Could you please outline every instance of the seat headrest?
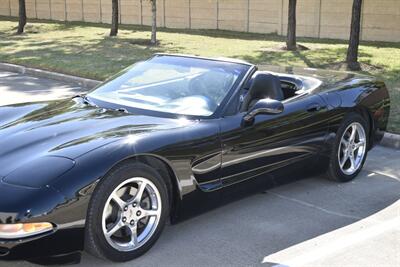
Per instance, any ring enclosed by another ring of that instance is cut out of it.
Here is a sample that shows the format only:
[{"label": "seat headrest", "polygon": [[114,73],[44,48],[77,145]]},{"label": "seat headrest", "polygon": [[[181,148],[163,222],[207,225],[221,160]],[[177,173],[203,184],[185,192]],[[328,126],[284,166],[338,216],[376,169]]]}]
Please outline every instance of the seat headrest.
[{"label": "seat headrest", "polygon": [[252,80],[252,83],[248,93],[245,98],[243,105],[246,109],[249,107],[250,103],[261,99],[268,98],[280,101],[284,100],[284,96],[282,91],[280,79],[276,76],[268,73],[257,72]]}]

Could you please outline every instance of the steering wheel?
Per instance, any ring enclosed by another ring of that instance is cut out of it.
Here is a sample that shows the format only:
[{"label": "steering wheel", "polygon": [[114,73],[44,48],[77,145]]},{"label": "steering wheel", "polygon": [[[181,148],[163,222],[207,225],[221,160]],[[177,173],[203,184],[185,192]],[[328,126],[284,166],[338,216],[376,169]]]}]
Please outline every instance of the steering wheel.
[{"label": "steering wheel", "polygon": [[200,76],[197,77],[189,81],[189,90],[192,95],[196,95],[200,94],[202,95],[207,94],[208,87],[207,86],[201,78]]},{"label": "steering wheel", "polygon": [[214,112],[217,108],[218,106],[216,102],[212,99],[206,96],[200,95],[196,95],[193,97],[201,98],[205,101],[207,105],[209,110]]},{"label": "steering wheel", "polygon": [[207,104],[210,109],[211,110],[215,110],[218,106],[218,105],[215,100],[208,96],[209,86],[207,86],[205,82],[200,77],[196,77],[189,82],[189,91],[192,96],[200,97],[204,99],[207,103]]}]

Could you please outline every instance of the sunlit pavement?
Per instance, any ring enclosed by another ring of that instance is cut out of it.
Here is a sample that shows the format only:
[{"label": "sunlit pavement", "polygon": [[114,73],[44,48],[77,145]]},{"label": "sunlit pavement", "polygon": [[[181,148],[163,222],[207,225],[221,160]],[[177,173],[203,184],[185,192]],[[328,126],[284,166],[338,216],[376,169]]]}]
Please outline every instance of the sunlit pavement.
[{"label": "sunlit pavement", "polygon": [[[242,199],[176,225],[168,226],[155,246],[145,255],[131,262],[111,265],[116,266],[241,266],[245,265],[288,266],[400,266],[400,150],[377,147],[370,152],[364,169],[354,181],[343,184],[327,181],[323,175],[306,179],[296,180],[296,174],[292,175],[294,182]],[[0,101],[13,101],[14,95],[21,96],[10,80],[8,84],[0,77]],[[110,262],[104,262],[84,253],[81,266],[109,266]],[[0,266],[33,266],[26,262],[0,262]],[[22,93],[26,102],[31,100],[29,91]],[[74,93],[76,89],[69,90],[66,85],[66,95]],[[34,93],[32,97],[37,100],[42,93]],[[54,97],[61,97],[57,92],[53,92]],[[41,81],[35,80],[38,86]],[[54,86],[51,91],[57,91]]]},{"label": "sunlit pavement", "polygon": [[54,99],[59,99],[78,94],[82,89],[76,84],[68,84],[57,81],[29,76],[11,72],[0,71],[0,106],[3,105],[35,101],[42,101]]}]

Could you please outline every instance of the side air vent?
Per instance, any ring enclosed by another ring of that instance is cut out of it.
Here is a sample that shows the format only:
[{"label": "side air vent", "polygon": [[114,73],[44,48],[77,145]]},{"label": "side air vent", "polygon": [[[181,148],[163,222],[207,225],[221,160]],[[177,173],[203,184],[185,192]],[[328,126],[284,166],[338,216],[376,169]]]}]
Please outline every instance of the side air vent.
[{"label": "side air vent", "polygon": [[1,257],[5,256],[9,254],[9,249],[1,247],[0,248],[0,257]]}]

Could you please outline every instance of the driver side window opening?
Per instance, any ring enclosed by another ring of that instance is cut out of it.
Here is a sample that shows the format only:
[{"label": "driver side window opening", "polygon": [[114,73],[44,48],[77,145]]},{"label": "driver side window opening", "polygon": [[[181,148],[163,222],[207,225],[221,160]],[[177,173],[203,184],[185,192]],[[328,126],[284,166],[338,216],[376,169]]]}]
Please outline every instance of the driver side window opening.
[{"label": "driver side window opening", "polygon": [[[282,101],[289,99],[298,95],[298,91],[302,90],[302,82],[298,79],[291,77],[282,76],[266,72],[261,72],[257,71],[249,80],[242,90],[240,94],[240,110],[244,111],[247,110],[259,100],[263,98],[269,98],[277,100]],[[250,89],[252,90],[251,93],[253,95],[249,95]]]},{"label": "driver side window opening", "polygon": [[288,81],[281,80],[281,87],[284,95],[284,99],[288,99],[293,97],[296,96],[296,92],[299,90],[296,85],[296,84],[293,83]]}]

